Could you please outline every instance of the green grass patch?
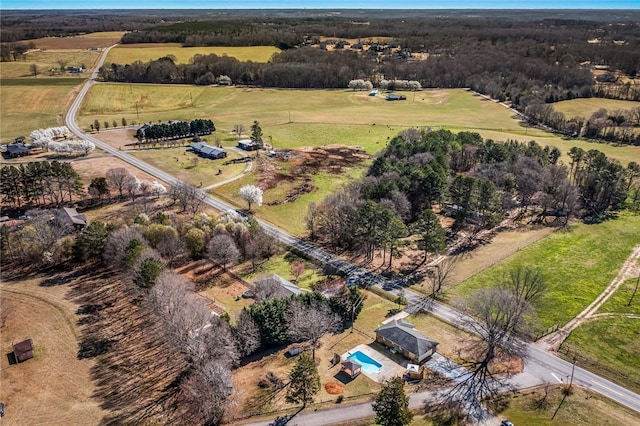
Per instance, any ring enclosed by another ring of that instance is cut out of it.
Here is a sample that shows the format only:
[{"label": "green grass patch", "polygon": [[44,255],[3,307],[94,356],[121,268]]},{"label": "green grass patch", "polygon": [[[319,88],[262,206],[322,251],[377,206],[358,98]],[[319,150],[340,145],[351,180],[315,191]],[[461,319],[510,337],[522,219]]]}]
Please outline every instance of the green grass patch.
[{"label": "green grass patch", "polygon": [[148,44],[132,44],[120,45],[112,49],[107,56],[106,62],[120,64],[129,64],[135,61],[148,62],[168,55],[172,55],[176,57],[176,63],[188,63],[197,54],[202,55],[215,54],[219,56],[226,56],[233,57],[241,61],[250,61],[264,63],[268,62],[273,55],[281,50],[273,46],[243,46],[239,47],[217,46],[183,47],[177,43],[156,43]]},{"label": "green grass patch", "polygon": [[[182,180],[192,185],[204,187],[215,184],[239,175],[245,170],[247,163],[243,163],[224,165],[223,163],[228,160],[241,157],[241,155],[231,150],[227,150],[228,155],[227,159],[219,159],[213,160],[199,157],[191,152],[187,152],[185,147],[180,148],[156,149],[148,149],[132,151],[130,153],[136,157],[148,163],[153,166],[165,171]],[[197,159],[195,166],[191,161]],[[220,169],[222,174],[217,174]]]},{"label": "green grass patch", "polygon": [[588,119],[595,112],[600,109],[604,108],[610,113],[621,110],[628,110],[640,106],[640,102],[611,99],[597,98],[577,98],[570,100],[562,101],[554,103],[552,105],[556,111],[564,113],[567,118],[581,117]]},{"label": "green grass patch", "polygon": [[[272,189],[265,191],[263,206],[252,206],[252,210],[255,215],[281,228],[294,235],[303,236],[307,234],[304,220],[310,203],[319,203],[332,192],[342,187],[351,180],[361,175],[365,169],[365,165],[347,170],[343,175],[325,173],[321,173],[311,176],[316,190],[301,195],[295,201],[276,205],[266,205],[267,202],[283,198],[287,190],[293,188],[294,184],[288,183],[279,185]],[[238,196],[239,190],[244,185],[256,183],[256,171],[226,185],[214,189],[210,192],[242,208],[247,208],[247,203]]]},{"label": "green grass patch", "polygon": [[639,372],[640,360],[640,319],[634,318],[610,317],[612,318],[600,318],[585,323],[571,333],[570,337],[566,340],[562,347],[562,351],[568,350],[572,354],[578,354],[578,364],[636,392],[640,392],[640,376]]},{"label": "green grass patch", "polygon": [[541,408],[536,407],[536,402],[543,398],[544,394],[542,388],[515,394],[508,399],[509,407],[500,414],[500,418],[508,419],[516,425],[565,425],[578,426],[636,424],[637,413],[610,400],[598,394],[580,388],[574,387],[574,393],[566,398],[553,420],[551,420],[563,397],[561,386],[552,386],[547,397],[547,404]]},{"label": "green grass patch", "polygon": [[104,83],[93,85],[79,116],[79,123],[86,128],[96,119],[103,121],[120,120],[122,116],[135,116],[137,106],[138,122],[152,122],[163,120],[210,118],[215,122],[218,135],[224,139],[229,138],[234,124],[244,124],[247,130],[255,119],[259,121],[266,139],[271,140],[276,148],[293,148],[339,144],[361,147],[370,153],[378,152],[384,147],[388,139],[407,127],[445,128],[455,131],[476,131],[486,138],[501,140],[513,139],[523,141],[535,140],[544,145],[556,146],[564,152],[574,146],[603,151],[606,155],[625,163],[640,158],[640,147],[591,143],[579,140],[566,140],[538,129],[523,127],[508,109],[461,89],[427,90],[415,93],[405,93],[408,97],[407,101],[389,102],[380,97],[369,97],[367,93],[344,90],[287,90],[246,88]]},{"label": "green grass patch", "polygon": [[9,79],[2,79],[0,83],[0,104],[1,108],[0,133],[3,143],[19,136],[28,136],[33,129],[62,125],[65,108],[69,101],[71,93],[80,82],[76,79],[27,79],[23,80]]},{"label": "green grass patch", "polygon": [[629,306],[629,302],[638,282],[639,278],[633,278],[625,281],[607,301],[603,304],[598,313],[615,313],[640,315],[640,286]]},{"label": "green grass patch", "polygon": [[557,324],[563,325],[585,308],[595,299],[618,273],[619,269],[640,239],[640,216],[622,212],[619,218],[595,225],[575,224],[566,230],[557,232],[519,251],[499,264],[483,271],[451,290],[451,296],[466,296],[477,289],[495,286],[506,272],[517,266],[533,266],[540,269],[548,285],[548,290],[537,309],[540,320],[540,327],[544,328]]},{"label": "green grass patch", "polygon": [[[246,263],[237,268],[236,273],[248,282],[252,282],[260,276],[264,275],[277,274],[285,279],[293,282],[300,287],[311,291],[313,285],[321,280],[322,276],[311,262],[303,259],[288,251],[284,253],[270,258],[259,265],[255,271],[252,270],[250,263]],[[291,271],[291,263],[295,260],[299,260],[305,262],[305,269],[303,273],[299,278],[298,282],[294,282],[294,277]]]}]

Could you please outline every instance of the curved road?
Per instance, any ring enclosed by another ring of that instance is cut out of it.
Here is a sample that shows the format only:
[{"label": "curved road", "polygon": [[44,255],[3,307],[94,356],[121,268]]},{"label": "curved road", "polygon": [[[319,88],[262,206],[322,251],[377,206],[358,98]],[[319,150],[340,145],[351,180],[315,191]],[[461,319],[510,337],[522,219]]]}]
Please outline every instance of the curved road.
[{"label": "curved road", "polygon": [[[332,267],[338,272],[357,282],[361,281],[371,285],[382,287],[397,294],[400,287],[395,283],[326,252],[263,221],[257,221],[268,233],[282,242],[302,252],[307,256]],[[75,118],[86,94],[93,84],[111,46],[104,51],[91,76],[79,93],[70,108],[65,119],[67,127],[79,137],[92,141],[97,147],[118,158],[171,185],[181,182],[172,176],[124,152],[119,151],[84,132],[76,123]],[[528,353],[525,358],[525,373],[529,378],[513,378],[517,387],[522,388],[546,382],[565,381],[570,377],[574,365],[530,344],[525,344],[528,349]],[[639,395],[582,368],[575,366],[573,383],[588,388],[640,413],[640,395]],[[448,307],[444,306],[408,289],[404,289],[404,294],[408,301],[407,312],[413,312],[423,309],[443,320],[467,329],[469,318],[465,318],[462,314]],[[352,420],[361,417],[366,410],[352,409],[349,405],[338,409],[340,414],[336,416],[336,422]],[[314,418],[310,413],[297,416],[295,422],[304,425],[327,424],[327,418],[321,415]],[[226,211],[235,207],[215,197],[205,195],[204,201],[209,205],[221,211]]]}]

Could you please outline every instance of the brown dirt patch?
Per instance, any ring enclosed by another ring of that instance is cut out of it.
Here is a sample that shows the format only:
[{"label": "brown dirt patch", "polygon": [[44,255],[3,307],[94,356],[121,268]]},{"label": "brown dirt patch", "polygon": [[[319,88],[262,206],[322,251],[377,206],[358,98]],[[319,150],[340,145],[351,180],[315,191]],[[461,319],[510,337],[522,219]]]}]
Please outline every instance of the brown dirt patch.
[{"label": "brown dirt patch", "polygon": [[370,158],[369,154],[360,149],[343,146],[328,146],[307,150],[292,151],[293,158],[286,160],[260,158],[258,166],[259,178],[258,185],[265,191],[282,187],[284,183],[290,188],[275,200],[271,201],[267,205],[277,205],[294,201],[301,195],[315,191],[317,188],[314,184],[312,176],[322,173],[333,174],[342,174],[347,169],[358,165]]},{"label": "brown dirt patch", "polygon": [[[7,321],[0,334],[2,350],[0,400],[6,404],[6,414],[2,421],[8,425],[17,424],[78,425],[99,424],[106,413],[93,396],[96,388],[91,379],[91,371],[95,364],[94,360],[77,358],[78,344],[75,311],[78,306],[67,299],[68,288],[64,286],[41,287],[42,278],[3,283],[0,287],[2,310],[8,309]],[[35,346],[35,358],[22,363],[10,366],[6,355],[11,349],[11,344],[26,338],[31,338]]]},{"label": "brown dirt patch", "polygon": [[329,394],[334,395],[343,394],[345,389],[343,385],[337,382],[333,381],[332,382],[328,382],[324,384],[325,389]]},{"label": "brown dirt patch", "polygon": [[137,140],[135,137],[136,129],[130,128],[115,128],[104,130],[97,133],[94,133],[93,136],[103,142],[117,149],[133,149]]}]

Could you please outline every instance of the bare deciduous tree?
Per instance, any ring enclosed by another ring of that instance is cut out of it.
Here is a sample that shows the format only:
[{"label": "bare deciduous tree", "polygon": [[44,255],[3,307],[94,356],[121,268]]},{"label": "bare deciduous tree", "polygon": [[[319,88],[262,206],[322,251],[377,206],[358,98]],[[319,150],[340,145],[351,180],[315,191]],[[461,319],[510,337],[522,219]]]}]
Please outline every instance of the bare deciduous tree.
[{"label": "bare deciduous tree", "polygon": [[122,198],[125,190],[125,185],[129,178],[130,174],[125,168],[115,168],[107,170],[106,175],[107,180],[110,187],[115,189],[119,192],[119,197]]},{"label": "bare deciduous tree", "polygon": [[248,311],[243,309],[240,313],[233,331],[237,345],[237,349],[241,356],[245,356],[249,355],[255,351],[260,347],[261,339],[260,333],[258,328]]},{"label": "bare deciduous tree", "polygon": [[240,253],[233,239],[226,234],[218,234],[211,239],[207,247],[207,256],[214,262],[222,266],[225,272],[227,264],[232,263],[238,260],[240,256]]},{"label": "bare deciduous tree", "polygon": [[111,233],[106,241],[103,254],[103,258],[107,264],[117,267],[123,267],[125,264],[126,249],[133,240],[144,241],[144,237],[142,235],[137,229],[130,227],[124,227]]},{"label": "bare deciduous tree", "polygon": [[221,425],[225,410],[225,404],[233,389],[230,370],[222,363],[215,360],[210,360],[203,365],[195,370],[180,386],[180,398],[187,408],[185,418],[189,419],[188,423],[212,425]]},{"label": "bare deciduous tree", "polygon": [[294,281],[297,282],[302,274],[304,273],[305,269],[305,263],[301,261],[297,260],[296,260],[291,263],[290,268],[292,273],[294,277]]},{"label": "bare deciduous tree", "polygon": [[312,359],[315,359],[315,350],[320,339],[327,333],[337,331],[341,322],[339,316],[333,313],[327,304],[316,301],[310,305],[306,305],[299,301],[293,300],[289,306],[286,319],[287,323],[287,334],[293,341],[300,341],[309,340],[312,346]]},{"label": "bare deciduous tree", "polygon": [[170,232],[164,232],[157,244],[156,248],[168,262],[168,266],[171,268],[176,259],[185,252],[186,248],[184,244],[178,235],[176,231],[172,228]]},{"label": "bare deciduous tree", "polygon": [[195,216],[201,208],[205,196],[204,192],[188,184],[182,182],[175,185],[173,185],[169,191],[169,196],[181,206],[183,212],[187,210]]},{"label": "bare deciduous tree", "polygon": [[431,297],[438,300],[443,294],[450,282],[451,274],[458,262],[458,256],[448,256],[433,268],[427,276],[427,280],[431,288]]}]

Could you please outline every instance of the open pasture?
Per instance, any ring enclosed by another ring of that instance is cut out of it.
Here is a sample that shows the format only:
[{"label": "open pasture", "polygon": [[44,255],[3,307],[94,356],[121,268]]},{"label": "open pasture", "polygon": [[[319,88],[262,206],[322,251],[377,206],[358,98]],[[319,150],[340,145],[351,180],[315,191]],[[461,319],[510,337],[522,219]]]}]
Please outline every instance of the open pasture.
[{"label": "open pasture", "polygon": [[131,44],[119,45],[110,51],[106,60],[107,63],[128,64],[138,61],[146,62],[160,58],[168,55],[172,55],[176,57],[176,63],[188,63],[193,56],[197,54],[203,55],[214,54],[220,56],[224,55],[235,58],[241,61],[250,61],[264,63],[268,62],[273,54],[280,52],[279,49],[273,46],[247,46],[237,47],[215,46],[191,47],[183,47],[178,43],[147,43],[143,44]]},{"label": "open pasture", "polygon": [[[0,78],[19,78],[23,77],[40,79],[52,77],[52,76],[78,79],[82,79],[88,77],[89,73],[93,68],[101,52],[88,50],[74,49],[57,49],[55,50],[35,50],[27,53],[24,61],[8,62],[3,62],[0,68]],[[63,61],[68,66],[84,66],[86,70],[84,73],[74,74],[66,72],[62,74],[59,73],[60,65],[58,61]],[[34,78],[31,68],[34,64],[37,66],[38,76]],[[57,70],[55,76],[49,71],[53,69]]]},{"label": "open pasture", "polygon": [[564,113],[567,118],[580,117],[587,119],[595,112],[602,108],[606,109],[610,114],[615,111],[628,110],[633,108],[640,107],[640,102],[599,98],[578,98],[570,100],[562,101],[551,104],[556,111]]},{"label": "open pasture", "polygon": [[475,275],[452,290],[452,296],[465,296],[478,289],[497,285],[505,273],[518,266],[532,266],[540,269],[548,286],[548,290],[537,309],[542,328],[556,325],[563,325],[585,308],[596,298],[618,273],[619,269],[640,239],[640,216],[622,212],[619,218],[592,225],[576,223],[520,250],[502,262]]},{"label": "open pasture", "polygon": [[254,120],[259,120],[266,141],[271,140],[276,148],[292,148],[322,146],[329,144],[341,144],[360,147],[369,153],[378,152],[384,147],[388,138],[409,127],[445,128],[454,131],[473,131],[493,140],[514,139],[524,141],[535,140],[542,144],[557,146],[564,152],[574,146],[580,146],[585,149],[598,149],[623,163],[640,158],[640,148],[629,146],[619,147],[576,140],[566,140],[538,129],[523,127],[508,109],[461,89],[428,90],[407,94],[407,101],[388,102],[381,96],[369,97],[368,93],[343,90],[290,90],[132,84],[105,84],[94,85],[79,116],[79,123],[87,128],[95,120],[120,120],[121,116],[136,117],[138,122],[181,119],[210,118],[215,122],[218,135],[228,135],[235,124],[243,124],[248,129]]},{"label": "open pasture", "polygon": [[73,92],[81,82],[77,79],[2,79],[0,86],[0,102],[2,114],[2,120],[0,120],[0,135],[3,143],[19,136],[28,136],[31,130],[59,125],[63,124],[63,114]]}]

